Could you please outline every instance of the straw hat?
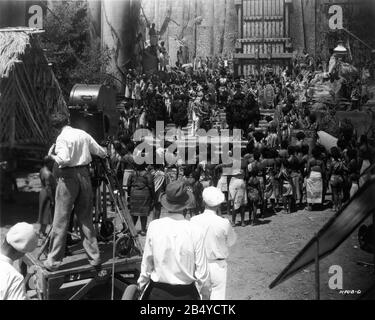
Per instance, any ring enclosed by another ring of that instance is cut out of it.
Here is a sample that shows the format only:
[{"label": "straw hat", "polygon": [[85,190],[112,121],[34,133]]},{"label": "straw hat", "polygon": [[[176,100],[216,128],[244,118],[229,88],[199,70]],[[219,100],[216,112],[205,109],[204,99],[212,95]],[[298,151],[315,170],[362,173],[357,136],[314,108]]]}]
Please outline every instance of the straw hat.
[{"label": "straw hat", "polygon": [[176,181],[167,185],[166,190],[160,197],[160,201],[163,207],[167,210],[171,212],[179,212],[190,206],[194,201],[194,197],[192,193],[187,190],[184,183],[180,181]]}]

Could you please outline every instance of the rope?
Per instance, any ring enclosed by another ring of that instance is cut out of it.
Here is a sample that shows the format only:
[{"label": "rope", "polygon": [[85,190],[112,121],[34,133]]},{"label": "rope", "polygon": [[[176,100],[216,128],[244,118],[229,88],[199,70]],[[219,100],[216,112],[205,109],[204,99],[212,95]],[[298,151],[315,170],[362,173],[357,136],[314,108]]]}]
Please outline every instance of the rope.
[{"label": "rope", "polygon": [[366,43],[354,34],[345,28],[342,29],[349,34],[349,35],[353,37],[360,42],[369,49],[371,50],[375,50]]}]

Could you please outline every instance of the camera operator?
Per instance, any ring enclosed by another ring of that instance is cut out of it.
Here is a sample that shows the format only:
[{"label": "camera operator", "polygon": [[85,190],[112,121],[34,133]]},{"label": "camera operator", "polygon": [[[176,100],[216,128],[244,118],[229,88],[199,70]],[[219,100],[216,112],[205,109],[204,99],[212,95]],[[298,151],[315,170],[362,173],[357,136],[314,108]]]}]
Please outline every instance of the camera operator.
[{"label": "camera operator", "polygon": [[101,263],[98,245],[93,223],[92,209],[93,205],[93,196],[90,175],[88,166],[92,160],[91,154],[103,158],[107,156],[107,152],[105,148],[101,147],[89,134],[82,130],[76,129],[69,126],[69,120],[68,115],[61,113],[56,113],[51,116],[51,124],[58,134],[56,144],[51,147],[49,151],[48,156],[56,162],[59,168],[59,172],[56,192],[54,217],[50,242],[50,248],[47,260],[44,262],[44,266],[51,271],[57,270],[61,264],[65,250],[65,246],[70,218],[73,208],[81,227],[81,233],[83,237],[83,245],[91,265],[95,267],[99,267]]}]

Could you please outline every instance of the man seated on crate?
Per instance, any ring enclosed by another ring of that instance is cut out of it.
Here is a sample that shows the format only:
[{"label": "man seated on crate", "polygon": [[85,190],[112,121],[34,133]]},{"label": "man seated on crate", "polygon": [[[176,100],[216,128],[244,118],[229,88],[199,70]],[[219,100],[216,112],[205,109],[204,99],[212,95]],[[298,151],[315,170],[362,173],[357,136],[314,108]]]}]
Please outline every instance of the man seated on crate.
[{"label": "man seated on crate", "polygon": [[27,300],[26,292],[23,280],[24,280],[23,276],[13,267],[13,263],[17,260],[23,257],[25,253],[31,252],[36,249],[38,242],[38,236],[32,225],[24,222],[20,222],[10,228],[1,246],[0,259],[0,300]]},{"label": "man seated on crate", "polygon": [[104,158],[107,156],[107,151],[96,142],[92,136],[82,130],[73,128],[69,124],[69,120],[68,115],[61,113],[56,113],[51,116],[51,125],[57,132],[57,137],[56,144],[51,147],[49,151],[48,156],[54,160],[59,167],[59,174],[57,181],[54,217],[50,240],[50,248],[48,256],[44,264],[47,270],[54,271],[58,269],[64,256],[69,222],[73,208],[76,216],[81,227],[81,232],[83,239],[83,245],[91,265],[98,268],[101,264],[99,250],[96,235],[93,224],[93,197],[91,180],[88,166],[92,160],[92,154]]}]

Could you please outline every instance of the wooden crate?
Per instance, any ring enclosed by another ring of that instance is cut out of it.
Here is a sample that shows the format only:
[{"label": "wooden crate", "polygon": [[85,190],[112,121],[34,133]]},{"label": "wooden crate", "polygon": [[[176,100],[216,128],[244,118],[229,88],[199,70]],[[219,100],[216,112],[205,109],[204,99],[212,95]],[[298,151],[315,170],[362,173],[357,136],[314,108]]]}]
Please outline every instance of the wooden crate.
[{"label": "wooden crate", "polygon": [[141,256],[136,256],[129,258],[118,258],[112,259],[112,243],[101,243],[99,246],[103,263],[99,272],[89,264],[85,253],[81,245],[74,251],[72,256],[66,257],[58,271],[50,272],[43,267],[43,260],[37,260],[38,249],[34,252],[26,255],[22,258],[20,266],[21,272],[25,277],[25,281],[27,290],[35,290],[39,300],[46,300],[65,299],[74,300],[82,299],[92,288],[105,284],[111,285],[113,265],[115,274],[114,286],[123,293],[128,285],[132,284],[136,284],[140,273]]}]

